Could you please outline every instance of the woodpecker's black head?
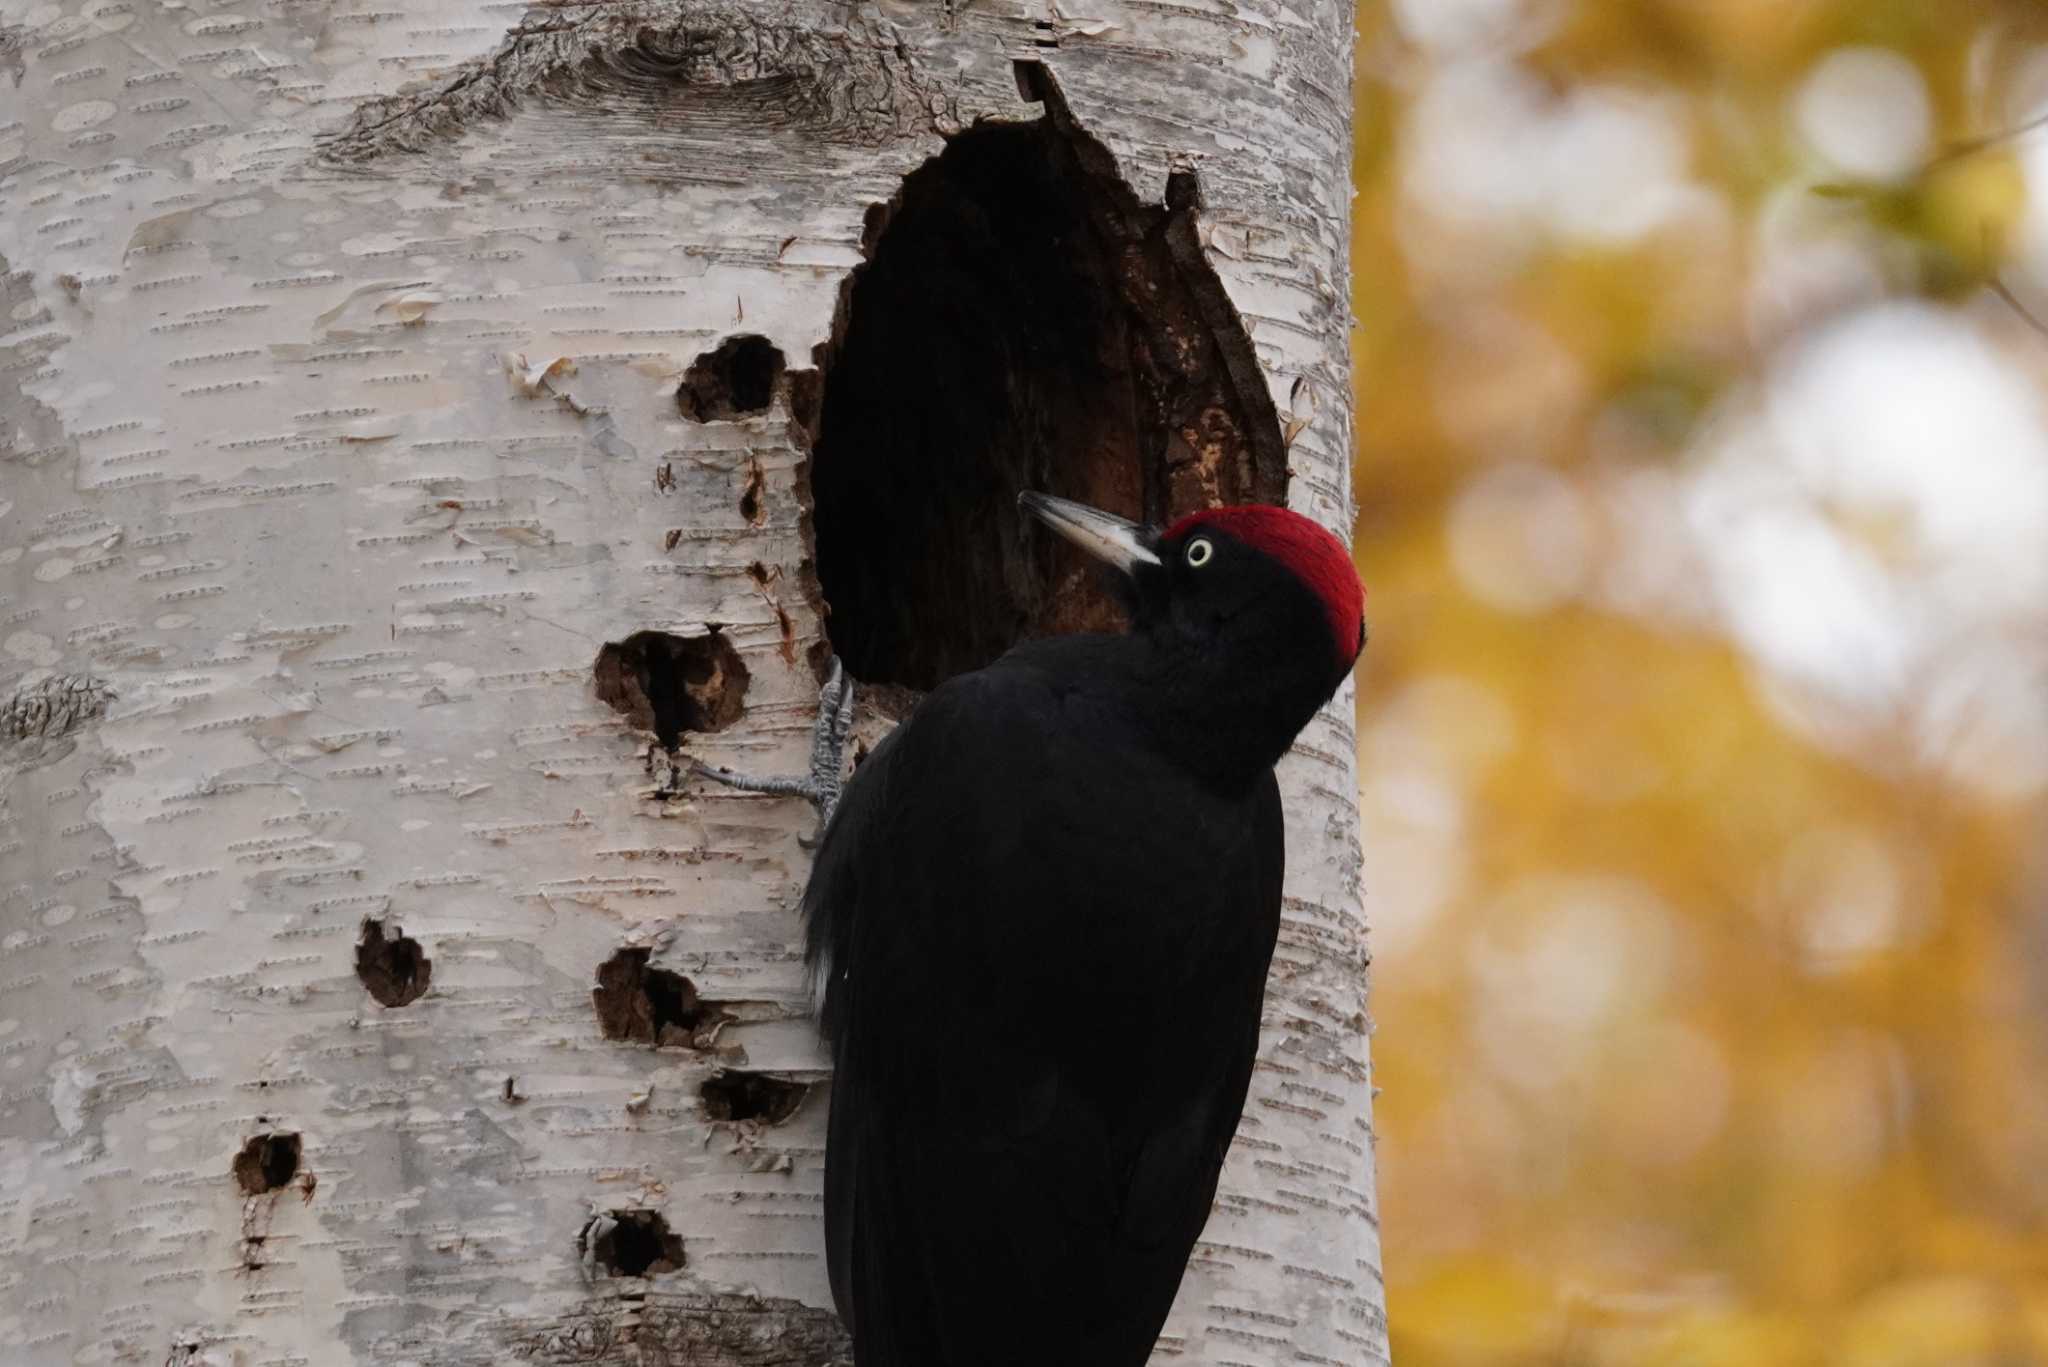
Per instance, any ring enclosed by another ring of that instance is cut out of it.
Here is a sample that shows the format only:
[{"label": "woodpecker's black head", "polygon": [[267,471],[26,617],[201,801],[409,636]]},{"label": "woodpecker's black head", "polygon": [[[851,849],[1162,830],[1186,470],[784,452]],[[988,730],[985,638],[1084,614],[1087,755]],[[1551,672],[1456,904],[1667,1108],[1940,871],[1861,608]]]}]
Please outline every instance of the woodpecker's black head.
[{"label": "woodpecker's black head", "polygon": [[1270,765],[1348,674],[1364,644],[1363,591],[1348,551],[1335,536],[1307,517],[1276,506],[1246,505],[1205,510],[1187,515],[1162,530],[1147,528],[1081,504],[1036,493],[1024,493],[1019,503],[1060,535],[1123,573],[1117,576],[1133,620],[1132,636],[1146,646],[1159,693],[1211,727],[1226,724],[1244,734],[1245,749]]}]

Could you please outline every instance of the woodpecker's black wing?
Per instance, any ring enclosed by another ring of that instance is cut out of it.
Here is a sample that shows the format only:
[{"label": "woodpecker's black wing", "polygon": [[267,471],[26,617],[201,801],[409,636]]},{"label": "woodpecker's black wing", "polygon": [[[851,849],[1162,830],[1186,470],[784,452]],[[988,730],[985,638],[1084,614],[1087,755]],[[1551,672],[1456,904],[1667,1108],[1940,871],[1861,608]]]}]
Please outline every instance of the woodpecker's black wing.
[{"label": "woodpecker's black wing", "polygon": [[1269,774],[1244,795],[1217,795],[1145,748],[1118,679],[1116,638],[1068,638],[1031,647],[938,688],[856,773],[825,837],[806,897],[810,952],[825,977],[824,1018],[836,1061],[827,1156],[827,1245],[835,1300],[854,1333],[860,1367],[1139,1367],[1147,1357],[1207,1214],[1250,1078],[1263,986],[1278,921],[1282,840],[1278,794]]}]

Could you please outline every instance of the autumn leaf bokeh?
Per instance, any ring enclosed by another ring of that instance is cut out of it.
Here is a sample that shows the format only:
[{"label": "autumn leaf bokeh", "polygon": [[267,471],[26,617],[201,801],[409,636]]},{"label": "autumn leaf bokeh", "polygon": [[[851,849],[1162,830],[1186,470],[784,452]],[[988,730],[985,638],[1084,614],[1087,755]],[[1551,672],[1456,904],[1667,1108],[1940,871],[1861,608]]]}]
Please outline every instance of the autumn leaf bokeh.
[{"label": "autumn leaf bokeh", "polygon": [[2048,12],[2033,3],[1782,0],[1393,0],[1360,12],[1354,273],[1359,417],[1357,554],[1373,597],[1359,705],[1386,1274],[1397,1362],[1436,1364],[1861,1364],[1908,1367],[2048,1362],[2048,341],[2048,128]]}]

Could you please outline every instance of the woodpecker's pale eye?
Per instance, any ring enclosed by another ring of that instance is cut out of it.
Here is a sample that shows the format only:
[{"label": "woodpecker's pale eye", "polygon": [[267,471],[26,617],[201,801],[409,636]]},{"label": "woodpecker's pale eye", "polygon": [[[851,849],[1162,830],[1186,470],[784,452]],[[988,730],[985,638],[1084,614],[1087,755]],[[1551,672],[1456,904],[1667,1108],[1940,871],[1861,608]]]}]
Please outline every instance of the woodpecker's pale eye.
[{"label": "woodpecker's pale eye", "polygon": [[1185,552],[1186,563],[1190,566],[1199,568],[1207,563],[1213,558],[1214,550],[1213,544],[1206,538],[1196,538],[1188,543]]}]

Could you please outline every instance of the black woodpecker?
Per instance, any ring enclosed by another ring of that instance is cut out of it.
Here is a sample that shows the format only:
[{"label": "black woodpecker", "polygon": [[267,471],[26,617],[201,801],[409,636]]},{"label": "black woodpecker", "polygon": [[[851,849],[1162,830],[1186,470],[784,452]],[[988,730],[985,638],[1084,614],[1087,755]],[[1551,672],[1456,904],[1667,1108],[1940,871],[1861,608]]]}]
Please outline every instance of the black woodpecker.
[{"label": "black woodpecker", "polygon": [[836,1306],[853,1334],[857,1367],[1143,1367],[1209,1212],[1254,1064],[1264,986],[1280,917],[1284,848],[1276,763],[1349,672],[1364,643],[1363,591],[1344,545],[1310,519],[1274,506],[1199,511],[1157,531],[1066,500],[1026,493],[1021,504],[1056,532],[1114,567],[1132,621],[1130,632],[1037,639],[934,689],[853,775],[829,821],[804,898],[808,949],[834,1064],[825,1183],[827,1260]]}]

